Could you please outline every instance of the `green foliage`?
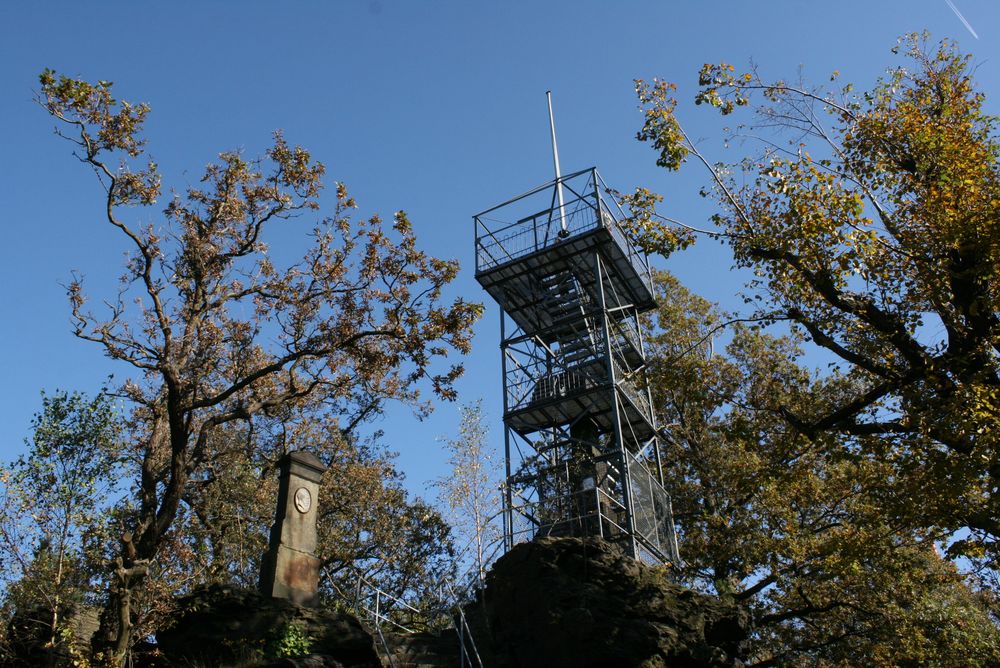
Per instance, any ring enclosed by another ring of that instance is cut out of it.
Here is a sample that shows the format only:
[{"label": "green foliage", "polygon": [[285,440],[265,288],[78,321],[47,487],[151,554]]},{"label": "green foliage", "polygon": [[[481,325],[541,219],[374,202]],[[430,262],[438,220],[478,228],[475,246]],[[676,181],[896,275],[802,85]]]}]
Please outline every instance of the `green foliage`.
[{"label": "green foliage", "polygon": [[[934,543],[948,536],[893,512],[908,502],[894,485],[894,463],[872,455],[877,439],[831,434],[809,438],[790,428],[782,412],[790,409],[807,415],[856,390],[847,376],[820,377],[799,366],[800,342],[795,336],[775,337],[732,320],[711,304],[687,291],[669,273],[656,275],[659,306],[649,347],[650,380],[662,423],[670,425],[664,447],[668,488],[671,492],[685,561],[683,575],[694,585],[748,606],[756,619],[752,650],[755,661],[794,665],[972,665],[1000,660],[997,629],[989,614],[990,595],[970,589],[964,577],[938,554]],[[725,326],[727,345],[714,346]]]},{"label": "green foliage", "polygon": [[122,467],[122,419],[112,398],[103,392],[91,398],[83,394],[60,391],[42,395],[42,409],[32,420],[33,434],[27,453],[8,466],[0,467],[0,578],[3,584],[4,616],[49,648],[74,649],[67,642],[67,617],[82,604],[92,602],[104,579],[102,546],[107,539],[107,513],[118,489],[117,483]]},{"label": "green foliage", "polygon": [[[756,71],[738,75],[730,64],[704,66],[696,103],[707,103],[727,115],[758,101],[757,112],[735,132],[752,139],[762,127],[779,134],[732,166],[716,164],[691,143],[677,122],[674,102],[661,85],[639,88],[647,119],[639,138],[651,143],[668,169],[678,164],[663,157],[687,152],[707,168],[720,209],[713,219],[738,263],[756,273],[748,298],[760,322],[784,321],[835,358],[837,372],[822,380],[821,401],[798,407],[790,398],[772,409],[814,448],[846,448],[844,455],[871,462],[893,486],[884,508],[888,517],[941,534],[961,532],[948,553],[969,558],[995,573],[1000,555],[1000,499],[995,495],[1000,479],[1000,314],[1000,180],[996,118],[984,112],[984,95],[975,89],[970,59],[947,40],[932,49],[925,36],[909,35],[899,45],[909,62],[892,68],[872,90],[859,94],[850,86],[827,90],[762,79]],[[655,232],[636,237],[652,251],[662,250],[654,241],[673,233],[661,219]]]},{"label": "green foliage", "polygon": [[293,619],[280,629],[279,629],[274,638],[268,645],[266,652],[267,656],[274,658],[294,657],[310,653],[313,644],[316,640],[308,634],[305,624],[298,620]]},{"label": "green foliage", "polygon": [[677,85],[655,78],[652,84],[639,80],[635,80],[635,87],[644,115],[644,123],[642,128],[637,134],[637,140],[651,142],[659,154],[657,165],[672,171],[678,171],[691,151],[686,144],[686,136],[675,114],[677,100],[672,95]]},{"label": "green foliage", "polygon": [[663,201],[663,197],[644,188],[639,187],[631,194],[615,193],[621,202],[627,207],[629,214],[623,221],[623,227],[632,239],[648,253],[655,253],[667,258],[677,250],[682,250],[694,243],[695,237],[692,231],[683,227],[662,225],[663,218],[656,210],[657,204]]}]

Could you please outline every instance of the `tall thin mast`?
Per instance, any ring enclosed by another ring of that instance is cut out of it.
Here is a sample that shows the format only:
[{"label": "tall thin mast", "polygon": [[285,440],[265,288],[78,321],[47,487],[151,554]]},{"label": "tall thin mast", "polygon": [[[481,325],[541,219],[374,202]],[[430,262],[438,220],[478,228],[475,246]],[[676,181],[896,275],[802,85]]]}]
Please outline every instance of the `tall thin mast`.
[{"label": "tall thin mast", "polygon": [[559,206],[559,211],[561,231],[559,236],[564,236],[568,234],[567,223],[565,215],[563,189],[561,181],[561,174],[555,130],[551,91],[546,92],[550,125],[550,130],[553,158],[556,181],[556,187]]}]

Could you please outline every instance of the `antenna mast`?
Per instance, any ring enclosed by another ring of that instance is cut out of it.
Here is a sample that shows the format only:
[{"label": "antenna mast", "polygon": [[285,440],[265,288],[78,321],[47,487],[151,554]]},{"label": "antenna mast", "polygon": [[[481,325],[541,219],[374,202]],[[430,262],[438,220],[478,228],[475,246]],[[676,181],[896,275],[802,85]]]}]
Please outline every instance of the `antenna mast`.
[{"label": "antenna mast", "polygon": [[555,130],[551,91],[546,91],[550,128],[551,141],[556,183],[556,188],[559,206],[559,211],[561,231],[559,236],[564,238],[568,233],[567,224],[565,214],[563,188],[561,178],[561,174]]}]

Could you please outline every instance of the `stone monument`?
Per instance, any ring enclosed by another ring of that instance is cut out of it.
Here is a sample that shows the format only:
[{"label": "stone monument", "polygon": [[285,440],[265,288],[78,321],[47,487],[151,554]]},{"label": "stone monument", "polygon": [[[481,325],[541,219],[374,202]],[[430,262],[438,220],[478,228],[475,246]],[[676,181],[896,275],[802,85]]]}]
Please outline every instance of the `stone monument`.
[{"label": "stone monument", "polygon": [[295,451],[284,456],[280,462],[280,479],[276,517],[271,529],[269,547],[262,560],[260,590],[266,596],[287,599],[298,605],[311,606],[318,604],[317,588],[319,576],[320,560],[315,554],[317,539],[316,525],[319,484],[325,468],[319,458],[309,452]]}]

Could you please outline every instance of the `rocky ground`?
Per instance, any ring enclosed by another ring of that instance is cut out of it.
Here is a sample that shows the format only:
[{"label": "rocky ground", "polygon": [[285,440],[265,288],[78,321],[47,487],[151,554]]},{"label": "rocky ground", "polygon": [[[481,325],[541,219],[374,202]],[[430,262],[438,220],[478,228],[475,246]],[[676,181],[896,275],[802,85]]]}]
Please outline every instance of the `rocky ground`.
[{"label": "rocky ground", "polygon": [[[354,616],[336,611],[299,607],[285,600],[268,598],[255,591],[223,586],[201,588],[179,600],[179,610],[172,627],[156,634],[156,647],[162,655],[163,665],[238,666],[258,665],[277,666],[301,666],[333,668],[381,668],[382,664],[377,653],[372,635]],[[277,653],[294,653],[298,646],[302,653],[296,658],[267,663],[262,658]]]},{"label": "rocky ground", "polygon": [[664,569],[648,567],[624,556],[616,547],[600,539],[548,538],[520,545],[499,560],[488,575],[482,598],[467,610],[477,627],[476,639],[489,668],[594,668],[605,667],[638,668],[683,667],[728,668],[741,665],[740,648],[748,633],[749,615],[733,606],[671,583]]},{"label": "rocky ground", "polygon": [[[474,634],[475,650],[488,668],[734,668],[741,665],[741,650],[748,633],[748,615],[734,606],[673,584],[666,569],[645,566],[624,555],[617,547],[598,538],[546,538],[517,546],[495,563],[477,600],[463,609]],[[136,668],[158,668],[162,666],[221,667],[381,668],[389,663],[381,642],[355,616],[334,610],[305,608],[249,590],[223,586],[203,587],[178,600],[178,612],[170,627],[156,634],[156,641],[133,658]],[[459,666],[459,642],[453,631],[401,635],[385,634],[393,668],[451,668]],[[25,632],[26,653],[32,636]]]}]

